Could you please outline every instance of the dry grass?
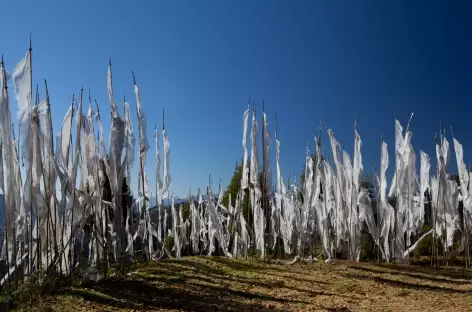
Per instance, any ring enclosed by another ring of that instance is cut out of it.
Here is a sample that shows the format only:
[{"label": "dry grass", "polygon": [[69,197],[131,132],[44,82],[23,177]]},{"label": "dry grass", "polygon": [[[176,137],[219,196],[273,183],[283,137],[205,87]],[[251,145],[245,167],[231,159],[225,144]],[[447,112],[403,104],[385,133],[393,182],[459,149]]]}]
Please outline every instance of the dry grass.
[{"label": "dry grass", "polygon": [[46,297],[36,304],[21,308],[27,311],[212,311],[367,311],[472,311],[472,272],[456,268],[443,269],[393,265],[340,262],[329,264],[319,263],[286,265],[282,263],[265,263],[213,257],[189,257],[187,258],[167,260],[138,267],[125,278],[111,279],[65,290],[53,296]]}]

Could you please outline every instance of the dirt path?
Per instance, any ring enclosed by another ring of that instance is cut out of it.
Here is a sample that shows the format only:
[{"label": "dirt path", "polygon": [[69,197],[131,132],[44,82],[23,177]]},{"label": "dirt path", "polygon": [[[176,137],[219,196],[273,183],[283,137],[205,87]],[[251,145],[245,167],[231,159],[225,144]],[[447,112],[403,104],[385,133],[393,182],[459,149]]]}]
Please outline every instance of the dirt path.
[{"label": "dirt path", "polygon": [[393,265],[340,262],[329,264],[320,263],[306,264],[299,263],[292,265],[272,264],[212,257],[190,257],[176,260],[167,260],[138,267],[124,279],[109,279],[96,284],[73,288],[47,298],[24,310],[49,311],[234,311],[413,311],[472,311],[472,273],[463,269],[440,269]]}]

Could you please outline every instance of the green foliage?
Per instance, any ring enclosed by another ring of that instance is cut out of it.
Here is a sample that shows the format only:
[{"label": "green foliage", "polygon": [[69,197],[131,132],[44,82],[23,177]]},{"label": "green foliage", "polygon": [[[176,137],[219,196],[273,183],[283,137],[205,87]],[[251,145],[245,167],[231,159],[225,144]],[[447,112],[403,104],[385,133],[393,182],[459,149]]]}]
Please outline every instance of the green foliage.
[{"label": "green foliage", "polygon": [[234,205],[241,185],[242,171],[242,165],[239,165],[237,162],[230,183],[226,189],[223,194],[223,198],[222,202],[225,207],[228,207],[229,201],[229,195],[231,195],[232,205]]},{"label": "green foliage", "polygon": [[[243,174],[243,170],[242,165],[236,163],[233,175],[231,179],[230,183],[226,189],[223,194],[223,198],[222,202],[225,207],[229,207],[229,198],[231,194],[231,205],[235,206],[237,196],[238,196],[241,185],[241,179]],[[245,190],[244,200],[242,204],[243,210],[243,214],[245,218],[249,225],[252,225],[253,216],[252,215],[252,210],[250,206],[250,194],[248,190]],[[258,182],[261,188],[261,189],[265,189],[266,181],[264,180],[262,172],[259,172],[258,177]],[[269,207],[268,201],[266,202],[264,207]],[[247,165],[250,166],[250,164]],[[270,209],[267,210],[270,211]]]},{"label": "green foliage", "polygon": [[361,247],[360,256],[360,260],[364,261],[373,260],[378,258],[378,249],[373,239],[372,240],[372,235],[370,234],[366,225],[364,224],[361,230],[361,241],[360,239],[361,244],[360,249]]},{"label": "green foliage", "polygon": [[[242,165],[236,164],[233,175],[231,179],[230,183],[226,189],[223,194],[223,198],[222,202],[225,207],[229,207],[229,196],[231,193],[231,203],[233,206],[235,205],[237,196],[241,186],[241,180],[243,172],[242,171]],[[248,190],[245,190],[244,200],[242,204],[243,208],[243,213],[246,221],[251,220],[252,216],[252,212],[250,208],[250,203],[249,194]]]},{"label": "green foliage", "polygon": [[190,202],[188,201],[186,202],[181,204],[180,209],[180,213],[184,222],[189,219],[190,213]]},{"label": "green foliage", "polygon": [[[423,239],[417,246],[414,251],[414,253],[415,257],[422,256],[427,256],[431,255],[433,243],[433,239],[432,235],[429,235]],[[431,229],[432,227],[429,225],[424,225],[423,229],[423,233],[425,233]],[[437,240],[435,244],[440,245],[440,240]],[[422,234],[421,232],[420,237]]]},{"label": "green foliage", "polygon": [[375,185],[375,179],[373,175],[374,174],[363,174],[361,177],[361,183],[360,181],[361,187],[362,188],[367,189],[369,193],[369,198],[370,196],[371,200],[375,200],[377,196],[376,191],[377,191]]},{"label": "green foliage", "polygon": [[248,251],[248,258],[257,259],[261,259],[262,257],[262,253],[261,251],[254,248],[249,248]]},{"label": "green foliage", "polygon": [[165,247],[169,252],[172,251],[172,250],[174,246],[174,237],[172,236],[165,236],[164,239],[164,245]]}]

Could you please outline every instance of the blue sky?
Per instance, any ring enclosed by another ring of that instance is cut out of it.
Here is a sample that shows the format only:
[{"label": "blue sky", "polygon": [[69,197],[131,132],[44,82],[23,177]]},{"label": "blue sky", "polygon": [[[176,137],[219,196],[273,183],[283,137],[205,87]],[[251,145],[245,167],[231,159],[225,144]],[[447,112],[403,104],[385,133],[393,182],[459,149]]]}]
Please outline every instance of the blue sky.
[{"label": "blue sky", "polygon": [[[166,109],[166,124],[171,142],[171,168],[175,194],[186,195],[189,188],[205,187],[211,172],[215,185],[220,177],[225,185],[231,177],[236,161],[241,159],[242,114],[251,93],[259,113],[264,99],[271,131],[275,130],[273,115],[277,111],[283,175],[299,174],[303,166],[307,141],[313,148],[313,134],[321,120],[326,120],[350,154],[353,149],[353,120],[357,114],[358,129],[363,139],[363,160],[366,173],[379,168],[380,140],[382,131],[393,156],[395,115],[406,125],[411,112],[415,112],[412,127],[416,152],[422,149],[434,157],[434,133],[439,131],[440,120],[448,130],[452,124],[455,136],[464,144],[466,162],[472,160],[472,138],[470,131],[472,88],[472,3],[465,1],[301,1],[7,1],[2,2],[2,43],[0,48],[10,72],[28,49],[29,32],[33,33],[33,79],[35,84],[47,79],[52,103],[54,125],[57,132],[73,93],[78,94],[82,84],[99,101],[102,112],[108,109],[106,78],[108,59],[112,57],[115,97],[120,100],[125,94],[132,107],[132,114],[136,115],[131,71],[134,70],[143,95],[142,99],[151,142],[155,122],[161,126],[162,108]],[[154,147],[152,143],[147,165],[154,186]],[[106,133],[109,127],[109,115],[103,114]]]}]

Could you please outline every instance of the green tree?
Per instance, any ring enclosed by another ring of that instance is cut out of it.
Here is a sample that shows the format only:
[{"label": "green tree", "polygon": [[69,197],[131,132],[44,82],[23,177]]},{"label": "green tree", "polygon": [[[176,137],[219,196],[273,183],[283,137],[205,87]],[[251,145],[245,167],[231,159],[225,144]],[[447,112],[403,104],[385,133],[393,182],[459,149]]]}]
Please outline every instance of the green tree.
[{"label": "green tree", "polygon": [[[241,180],[243,172],[242,165],[236,163],[232,178],[229,185],[226,189],[223,194],[223,198],[222,202],[225,207],[229,207],[229,197],[231,194],[231,204],[235,206],[236,201],[241,185]],[[242,204],[243,208],[243,214],[251,229],[253,225],[253,216],[250,201],[250,194],[248,189],[246,189],[245,192],[244,200]],[[271,191],[269,192],[264,192],[261,204],[264,211],[265,216],[267,224],[265,225],[269,228],[270,217],[271,211],[270,201]],[[258,176],[258,180],[259,186],[261,190],[266,190],[266,181],[264,179],[262,171],[259,171]],[[250,161],[247,166],[250,167]]]},{"label": "green tree", "polygon": [[237,161],[236,163],[232,177],[230,183],[224,192],[222,202],[224,206],[228,207],[229,205],[229,195],[231,195],[232,204],[233,206],[235,205],[235,201],[241,185],[242,171],[242,165],[239,165]]},{"label": "green tree", "polygon": [[[230,183],[226,189],[223,194],[223,198],[222,202],[225,207],[229,207],[229,196],[231,193],[231,203],[234,207],[241,185],[241,180],[243,172],[241,171],[243,170],[242,165],[236,163],[236,165]],[[243,213],[246,221],[249,221],[252,216],[252,212],[250,208],[249,191],[245,189],[245,195],[243,203]]]},{"label": "green tree", "polygon": [[376,191],[377,192],[375,184],[375,178],[373,174],[367,174],[363,173],[361,177],[361,179],[360,184],[361,188],[368,190],[369,196],[373,204],[377,197]]},{"label": "green tree", "polygon": [[184,222],[188,219],[189,219],[190,213],[190,200],[192,200],[193,199],[189,199],[189,201],[183,202],[180,207],[180,213]]}]

